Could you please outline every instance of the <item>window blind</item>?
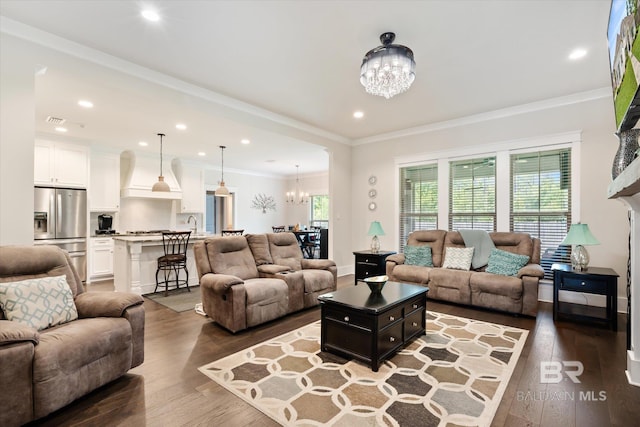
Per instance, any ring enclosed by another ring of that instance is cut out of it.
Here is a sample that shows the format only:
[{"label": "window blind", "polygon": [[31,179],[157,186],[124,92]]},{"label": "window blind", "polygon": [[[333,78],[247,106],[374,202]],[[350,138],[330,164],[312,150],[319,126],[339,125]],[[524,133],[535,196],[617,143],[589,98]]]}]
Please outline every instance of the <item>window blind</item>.
[{"label": "window blind", "polygon": [[400,231],[399,236],[400,240],[399,245],[402,253],[408,236],[413,230],[437,229],[438,199],[438,186],[437,179],[438,175],[437,164],[431,164],[412,167],[400,168]]},{"label": "window blind", "polygon": [[571,223],[571,154],[570,149],[562,149],[546,151],[511,155],[511,193],[510,226],[511,231],[530,233],[534,237],[540,238],[542,249],[541,264],[545,271],[545,278],[552,279],[551,265],[555,262],[570,263],[571,248],[560,244],[566,235]]},{"label": "window blind", "polygon": [[450,162],[449,197],[449,230],[470,229],[481,229],[489,232],[496,230],[496,186],[495,157],[480,158]]}]

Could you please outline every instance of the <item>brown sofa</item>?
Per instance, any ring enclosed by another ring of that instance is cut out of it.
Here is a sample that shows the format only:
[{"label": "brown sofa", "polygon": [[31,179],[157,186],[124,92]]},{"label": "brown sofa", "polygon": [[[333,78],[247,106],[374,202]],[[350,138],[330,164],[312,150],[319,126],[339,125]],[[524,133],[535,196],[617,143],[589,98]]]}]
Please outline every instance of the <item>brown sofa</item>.
[{"label": "brown sofa", "polygon": [[196,243],[193,248],[200,282],[204,312],[217,323],[233,333],[283,316],[289,313],[318,304],[318,295],[335,290],[337,286],[337,267],[332,260],[304,259],[295,235],[291,233],[270,233],[268,234],[249,234],[245,236],[212,237]]},{"label": "brown sofa", "polygon": [[[24,280],[60,276],[64,275],[71,291],[78,319],[40,330],[19,322],[7,320],[4,311],[0,310],[0,395],[0,426],[16,426],[41,418],[99,387],[123,375],[130,369],[141,364],[144,359],[144,313],[142,296],[128,293],[100,292],[87,293],[66,252],[54,246],[0,246],[0,283],[20,282]],[[24,286],[18,284],[16,290]]]},{"label": "brown sofa", "polygon": [[429,245],[431,248],[434,267],[428,267],[405,264],[405,254],[395,254],[386,258],[386,272],[390,280],[429,286],[428,298],[534,316],[537,314],[539,280],[544,277],[544,272],[540,265],[540,240],[526,233],[504,232],[488,233],[496,248],[516,254],[529,256],[529,263],[518,271],[517,276],[506,276],[484,272],[486,267],[468,271],[441,268],[447,247],[466,247],[460,232],[439,230],[421,230],[410,233],[406,245],[418,246]]}]

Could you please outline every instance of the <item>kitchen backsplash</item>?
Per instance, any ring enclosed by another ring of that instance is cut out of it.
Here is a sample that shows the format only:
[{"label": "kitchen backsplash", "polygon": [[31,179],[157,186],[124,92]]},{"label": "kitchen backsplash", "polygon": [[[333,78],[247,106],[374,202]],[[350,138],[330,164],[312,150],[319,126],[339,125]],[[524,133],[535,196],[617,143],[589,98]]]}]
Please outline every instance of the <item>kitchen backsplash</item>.
[{"label": "kitchen backsplash", "polygon": [[151,199],[121,198],[120,212],[119,217],[119,231],[123,232],[127,231],[150,230],[175,229],[175,217],[174,204],[172,200]]}]

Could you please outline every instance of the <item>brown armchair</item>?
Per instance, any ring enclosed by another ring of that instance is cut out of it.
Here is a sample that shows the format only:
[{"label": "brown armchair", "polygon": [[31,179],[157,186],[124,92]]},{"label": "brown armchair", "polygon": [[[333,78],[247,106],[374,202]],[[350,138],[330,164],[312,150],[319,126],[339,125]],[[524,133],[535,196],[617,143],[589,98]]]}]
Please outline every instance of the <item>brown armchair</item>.
[{"label": "brown armchair", "polygon": [[[0,293],[0,355],[0,401],[2,405],[0,412],[0,426],[20,425],[41,418],[99,387],[123,375],[130,369],[141,364],[144,359],[144,311],[141,296],[128,293],[103,292],[87,293],[66,252],[54,246],[0,246]],[[30,282],[38,284],[32,288],[42,289],[44,296],[51,289],[42,284],[52,282],[46,278],[65,276],[78,319],[40,329],[25,324],[25,319],[7,320],[16,317],[14,301],[7,295],[12,288],[14,296],[23,293]]]}]

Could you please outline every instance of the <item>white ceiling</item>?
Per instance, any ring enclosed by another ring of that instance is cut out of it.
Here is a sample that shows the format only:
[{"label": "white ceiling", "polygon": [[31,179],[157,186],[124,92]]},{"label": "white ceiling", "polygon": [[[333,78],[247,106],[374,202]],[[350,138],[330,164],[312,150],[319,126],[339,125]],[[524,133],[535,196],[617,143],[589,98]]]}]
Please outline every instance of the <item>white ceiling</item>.
[{"label": "white ceiling", "polygon": [[[36,80],[37,130],[46,134],[53,128],[43,120],[48,114],[68,119],[69,137],[137,150],[140,139],[150,142],[147,150],[157,150],[157,132],[166,132],[165,152],[196,159],[198,150],[207,152],[207,162],[219,164],[219,145],[226,145],[225,166],[279,174],[293,174],[298,163],[302,174],[327,169],[328,157],[317,143],[321,137],[348,144],[383,134],[609,86],[606,33],[610,1],[541,0],[319,1],[133,1],[87,0],[49,1],[1,0],[2,33],[20,35],[71,53],[46,60],[47,72]],[[410,47],[416,56],[416,79],[410,91],[388,100],[366,94],[359,82],[359,69],[364,53],[380,44],[378,36],[387,30],[397,33],[396,42]],[[140,17],[142,5],[156,9],[163,19],[155,24]],[[568,54],[578,46],[589,51],[581,61],[569,61]],[[96,107],[84,111],[75,104],[80,97],[92,100]],[[366,117],[356,121],[351,115],[356,110],[363,110]],[[184,122],[189,128],[182,133],[174,128],[176,122]],[[239,145],[240,138],[250,138],[250,146]],[[33,33],[31,26],[47,33]]]}]

